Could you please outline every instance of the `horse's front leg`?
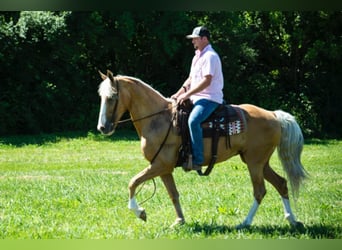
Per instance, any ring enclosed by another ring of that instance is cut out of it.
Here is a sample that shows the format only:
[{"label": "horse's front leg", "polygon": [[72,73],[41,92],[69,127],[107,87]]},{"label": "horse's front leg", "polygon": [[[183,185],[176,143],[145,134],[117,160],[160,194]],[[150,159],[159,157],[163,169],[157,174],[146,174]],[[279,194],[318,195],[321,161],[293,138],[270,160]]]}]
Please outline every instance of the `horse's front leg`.
[{"label": "horse's front leg", "polygon": [[179,194],[176,187],[172,173],[167,174],[163,175],[162,174],[161,178],[164,184],[173,203],[176,213],[177,217],[175,221],[171,226],[171,227],[175,227],[175,226],[184,224],[185,222],[184,216],[180,205],[179,198]]},{"label": "horse's front leg", "polygon": [[145,210],[141,207],[138,204],[135,197],[135,192],[137,187],[141,184],[147,180],[151,179],[161,174],[161,168],[154,166],[150,166],[145,169],[132,178],[129,183],[129,199],[128,208],[133,212],[134,212],[137,217],[145,221],[146,221],[147,218]]}]

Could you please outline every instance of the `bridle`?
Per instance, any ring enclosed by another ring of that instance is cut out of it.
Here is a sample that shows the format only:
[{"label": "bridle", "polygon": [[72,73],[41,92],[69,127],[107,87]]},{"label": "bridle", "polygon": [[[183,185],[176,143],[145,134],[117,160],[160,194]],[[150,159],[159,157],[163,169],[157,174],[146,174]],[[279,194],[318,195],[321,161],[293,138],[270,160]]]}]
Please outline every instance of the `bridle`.
[{"label": "bridle", "polygon": [[116,86],[117,93],[116,94],[116,101],[112,114],[111,121],[113,121],[113,126],[115,125],[114,121],[116,112],[117,112],[119,97],[119,86],[118,82],[115,77],[113,79]]},{"label": "bridle", "polygon": [[[113,79],[113,80],[115,84],[117,92],[116,101],[113,111],[112,116],[113,126],[120,123],[124,123],[130,121],[135,122],[143,120],[157,115],[169,110],[173,108],[173,106],[169,107],[157,112],[150,114],[134,120],[131,118],[123,120],[116,122],[114,120],[117,109],[118,108],[119,96],[120,91],[119,90],[119,85],[117,80],[115,76]],[[171,130],[173,122],[176,116],[176,111],[172,116],[168,129],[168,130],[163,141],[162,142],[158,150],[155,154],[151,161],[151,165],[157,157],[165,143]]]},{"label": "bridle", "polygon": [[[173,108],[173,105],[171,108],[169,107],[157,112],[132,120],[134,119],[130,118],[122,120],[115,122],[115,115],[117,111],[118,107],[119,95],[119,85],[117,80],[116,77],[113,78],[117,92],[116,97],[116,102],[113,111],[111,119],[112,123],[113,121],[113,126],[118,124],[125,123],[130,121],[134,123],[140,121],[157,115],[169,110]],[[174,118],[172,118],[171,121],[172,122]]]}]

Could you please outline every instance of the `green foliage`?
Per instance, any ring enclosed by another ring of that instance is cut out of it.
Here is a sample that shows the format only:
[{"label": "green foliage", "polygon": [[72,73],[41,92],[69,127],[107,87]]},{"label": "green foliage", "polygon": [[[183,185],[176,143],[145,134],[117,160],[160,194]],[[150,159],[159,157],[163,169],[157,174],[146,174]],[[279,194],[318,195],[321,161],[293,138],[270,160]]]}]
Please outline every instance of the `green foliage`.
[{"label": "green foliage", "polygon": [[15,16],[8,18],[11,20],[7,22],[2,16],[1,43],[0,62],[2,66],[1,76],[2,82],[1,87],[1,101],[2,105],[0,106],[1,120],[0,133],[24,133],[31,132],[35,133],[49,129],[53,124],[52,129],[55,129],[63,123],[57,121],[56,112],[63,106],[56,102],[55,96],[58,90],[54,73],[54,69],[57,65],[54,64],[54,42],[64,34],[66,25],[65,20],[69,13],[63,12],[57,14],[49,12],[21,12],[16,22],[14,20]]},{"label": "green foliage", "polygon": [[71,130],[87,130],[95,127],[98,111],[99,101],[96,91],[100,79],[96,71],[110,69],[115,73],[136,76],[150,84],[168,97],[176,91],[188,75],[193,52],[191,41],[185,39],[185,35],[191,32],[194,26],[205,25],[211,30],[213,46],[221,56],[225,82],[225,98],[232,103],[252,103],[268,109],[283,109],[296,115],[307,136],[341,137],[342,116],[340,111],[342,107],[338,95],[341,91],[341,59],[342,51],[340,29],[342,22],[342,13],[338,11],[332,12],[318,11],[312,12],[282,11],[196,12],[167,12],[161,11],[139,12],[104,12],[100,11],[80,12],[24,11],[20,12],[0,12],[0,76],[2,81],[0,87],[0,134],[34,133]]},{"label": "green foliage", "polygon": [[23,11],[20,13],[20,17],[15,27],[18,29],[18,34],[21,38],[29,40],[36,42],[43,40],[51,41],[55,39],[55,37],[61,35],[66,27],[65,21],[65,17],[71,13],[63,12],[57,15],[51,12],[47,11],[48,12],[42,11]]}]

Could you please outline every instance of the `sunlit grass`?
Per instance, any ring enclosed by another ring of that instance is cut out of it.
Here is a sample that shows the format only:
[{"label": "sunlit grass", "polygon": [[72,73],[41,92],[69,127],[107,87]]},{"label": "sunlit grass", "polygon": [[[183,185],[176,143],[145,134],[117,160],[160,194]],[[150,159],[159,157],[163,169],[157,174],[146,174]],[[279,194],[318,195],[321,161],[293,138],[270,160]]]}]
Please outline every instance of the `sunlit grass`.
[{"label": "sunlit grass", "polygon": [[[187,224],[175,229],[169,228],[175,218],[174,208],[160,179],[155,179],[157,189],[154,197],[142,205],[146,209],[148,220],[144,222],[138,219],[127,209],[128,195],[127,185],[131,177],[148,165],[141,154],[139,142],[134,132],[119,131],[109,139],[93,133],[42,135],[37,137],[23,136],[0,138],[0,238],[12,239],[45,238],[122,239],[141,239],[166,238],[170,239],[225,238],[243,239],[257,238],[342,238],[342,199],[341,184],[342,176],[341,141],[310,141],[305,145],[303,153],[303,163],[310,174],[310,178],[305,184],[296,203],[292,199],[293,209],[298,219],[304,223],[305,228],[301,230],[291,228],[283,217],[283,210],[280,198],[274,188],[267,183],[266,187],[268,192],[254,220],[253,226],[244,230],[235,230],[235,226],[242,222],[248,212],[253,200],[251,183],[247,169],[238,157],[232,158],[228,162],[217,164],[209,177],[200,177],[194,172],[185,173],[180,169],[176,169],[174,174]],[[142,201],[151,196],[155,187],[149,180],[138,195],[138,201]],[[271,160],[271,165],[279,174],[285,175],[275,153]]]}]

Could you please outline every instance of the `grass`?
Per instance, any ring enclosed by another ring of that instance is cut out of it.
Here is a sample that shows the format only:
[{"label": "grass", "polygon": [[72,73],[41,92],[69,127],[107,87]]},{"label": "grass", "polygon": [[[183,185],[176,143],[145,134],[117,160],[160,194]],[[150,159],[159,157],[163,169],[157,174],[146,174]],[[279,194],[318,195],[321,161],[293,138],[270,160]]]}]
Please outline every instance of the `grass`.
[{"label": "grass", "polygon": [[[232,158],[228,162],[217,164],[209,177],[200,177],[194,172],[186,173],[177,168],[174,173],[187,223],[181,227],[174,229],[168,228],[175,218],[173,206],[161,181],[156,179],[157,192],[154,197],[142,205],[146,210],[148,219],[144,222],[138,219],[127,209],[128,195],[127,185],[131,177],[148,165],[141,154],[139,143],[135,132],[121,130],[108,139],[94,133],[71,133],[35,136],[19,136],[0,138],[0,239],[7,239],[143,239],[165,238],[170,239],[265,239],[294,238],[301,239],[342,238],[342,161],[341,157],[342,141],[334,140],[310,140],[305,144],[302,160],[304,165],[310,174],[310,178],[306,183],[297,202],[292,202],[295,215],[304,223],[305,228],[299,229],[291,228],[283,217],[283,210],[280,198],[274,189],[267,182],[266,187],[268,192],[256,216],[252,227],[242,230],[235,230],[235,226],[243,220],[248,212],[253,200],[251,183],[247,169],[238,157]],[[138,195],[138,201],[142,201],[152,195],[154,187],[152,182],[147,182]],[[284,175],[275,153],[270,163],[279,174]]]}]

